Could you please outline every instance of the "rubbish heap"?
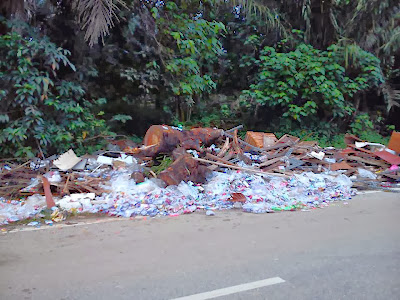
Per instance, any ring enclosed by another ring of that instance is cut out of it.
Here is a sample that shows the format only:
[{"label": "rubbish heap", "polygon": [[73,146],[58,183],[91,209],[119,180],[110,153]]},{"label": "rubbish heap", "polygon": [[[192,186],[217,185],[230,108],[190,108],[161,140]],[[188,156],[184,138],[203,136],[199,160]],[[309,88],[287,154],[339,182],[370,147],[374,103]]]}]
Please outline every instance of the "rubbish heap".
[{"label": "rubbish heap", "polygon": [[110,146],[110,150],[79,157],[71,150],[59,156],[33,160],[21,165],[6,163],[0,164],[0,225],[27,219],[33,220],[30,225],[40,225],[42,218],[48,224],[64,220],[68,214],[83,213],[100,213],[122,217],[147,216],[176,216],[201,210],[208,215],[214,215],[217,210],[238,209],[252,213],[263,213],[286,210],[305,210],[328,205],[332,201],[350,199],[357,189],[373,188],[396,190],[400,177],[399,171],[400,159],[400,133],[394,131],[388,146],[363,141],[352,135],[345,135],[346,149],[320,148],[317,142],[303,141],[296,137],[285,135],[278,139],[274,134],[248,131],[244,140],[239,139],[237,132],[242,126],[227,131],[210,128],[195,128],[190,130],[164,125],[154,125],[149,128],[141,147],[137,147],[128,141],[119,141]]}]

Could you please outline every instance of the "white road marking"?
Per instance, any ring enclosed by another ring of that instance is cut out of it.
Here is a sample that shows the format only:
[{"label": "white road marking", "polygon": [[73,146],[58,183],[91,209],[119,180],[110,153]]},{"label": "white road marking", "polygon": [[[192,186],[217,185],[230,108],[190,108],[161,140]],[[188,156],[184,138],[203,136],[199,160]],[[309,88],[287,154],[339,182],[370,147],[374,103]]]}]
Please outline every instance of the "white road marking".
[{"label": "white road marking", "polygon": [[279,277],[274,277],[268,279],[247,283],[220,289],[208,292],[201,293],[183,297],[172,299],[173,300],[205,300],[237,293],[250,290],[281,283],[286,281]]}]

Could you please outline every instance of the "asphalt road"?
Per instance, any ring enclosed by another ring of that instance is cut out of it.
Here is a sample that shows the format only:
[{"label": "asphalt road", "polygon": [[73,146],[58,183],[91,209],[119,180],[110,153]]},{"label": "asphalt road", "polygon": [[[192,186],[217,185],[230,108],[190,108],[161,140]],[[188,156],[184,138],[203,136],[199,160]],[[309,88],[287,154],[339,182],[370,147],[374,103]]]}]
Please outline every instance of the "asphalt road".
[{"label": "asphalt road", "polygon": [[[67,225],[32,231],[16,231],[0,235],[0,299],[172,299],[190,295],[187,299],[206,299],[203,293],[226,288],[228,294],[217,299],[400,299],[400,194],[388,193],[374,193],[355,197],[346,204],[336,203],[327,208],[304,212],[289,212],[259,215],[247,214],[237,210],[219,212],[213,217],[198,213],[178,217],[135,220],[105,219],[97,220],[87,220],[88,224]],[[230,288],[235,286],[275,277],[279,277],[284,282],[239,292],[243,286]]]}]

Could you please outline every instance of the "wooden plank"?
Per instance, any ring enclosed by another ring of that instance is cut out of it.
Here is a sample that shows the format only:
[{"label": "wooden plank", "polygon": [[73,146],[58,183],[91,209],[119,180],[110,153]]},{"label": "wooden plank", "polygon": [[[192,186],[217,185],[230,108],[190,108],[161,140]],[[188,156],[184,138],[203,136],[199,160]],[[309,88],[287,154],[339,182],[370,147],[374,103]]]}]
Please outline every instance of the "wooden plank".
[{"label": "wooden plank", "polygon": [[225,164],[231,165],[235,165],[234,164],[225,159],[214,155],[209,153],[206,153],[206,157],[209,159],[210,159],[221,162]]},{"label": "wooden plank", "polygon": [[287,178],[288,176],[281,174],[271,173],[265,172],[255,169],[245,168],[234,165],[229,165],[218,162],[210,161],[205,159],[197,158],[192,158],[200,162],[218,165],[223,167],[240,170],[247,172],[249,172],[254,173],[259,175],[274,176],[284,177]]},{"label": "wooden plank", "polygon": [[281,162],[282,164],[281,160],[283,156],[284,158],[284,155],[277,157],[269,160],[260,164],[259,167],[261,168],[266,167],[273,164],[277,162]]},{"label": "wooden plank", "polygon": [[349,156],[348,155],[347,160],[353,160],[359,162],[366,163],[366,164],[378,166],[386,168],[388,167],[388,164],[382,161],[374,159],[367,159],[356,156]]},{"label": "wooden plank", "polygon": [[[238,138],[238,143],[240,143],[244,145],[249,147],[251,149],[255,151],[260,153],[264,153],[265,151],[262,149],[256,147]],[[224,135],[233,139],[234,137],[234,136],[225,132],[224,131]]]},{"label": "wooden plank", "polygon": [[219,157],[223,157],[228,151],[230,147],[230,145],[229,138],[227,137],[224,145],[221,150],[217,155]]},{"label": "wooden plank", "polygon": [[278,169],[279,166],[283,165],[283,162],[277,162],[273,164],[263,169],[263,170],[267,172],[268,171],[275,170],[273,169]]}]

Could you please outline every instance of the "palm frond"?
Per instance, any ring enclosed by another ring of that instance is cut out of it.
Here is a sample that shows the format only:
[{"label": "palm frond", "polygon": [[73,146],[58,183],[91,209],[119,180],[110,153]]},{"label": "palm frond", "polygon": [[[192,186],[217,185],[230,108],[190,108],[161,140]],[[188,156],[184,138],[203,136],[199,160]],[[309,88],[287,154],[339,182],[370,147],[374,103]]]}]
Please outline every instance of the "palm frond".
[{"label": "palm frond", "polygon": [[370,31],[365,37],[364,44],[364,48],[367,49],[374,49],[376,44],[380,43],[379,42],[379,36],[375,33],[377,32]]},{"label": "palm frond", "polygon": [[400,90],[393,89],[389,83],[387,82],[386,82],[382,85],[381,90],[381,91],[385,99],[387,106],[387,112],[390,112],[391,109],[396,106],[396,107],[400,107]]},{"label": "palm frond", "polygon": [[347,38],[343,38],[339,40],[338,41],[337,43],[340,47],[336,50],[343,56],[344,60],[346,69],[350,66],[357,66],[358,59],[361,52],[360,50],[361,50],[360,46],[352,40]]},{"label": "palm frond", "polygon": [[104,37],[108,35],[110,30],[114,25],[114,20],[119,20],[116,12],[120,9],[118,5],[126,7],[126,3],[122,0],[74,0],[73,4],[78,14],[78,19],[81,24],[82,29],[86,30],[85,36],[85,40],[89,41],[89,45],[92,46],[98,43],[100,37],[104,44]]},{"label": "palm frond", "polygon": [[248,19],[256,18],[264,21],[266,26],[270,30],[278,30],[282,36],[286,37],[288,34],[288,25],[284,21],[277,8],[277,1],[273,0],[234,0],[229,1],[225,0],[220,0],[215,2],[220,5],[230,5],[234,7],[240,7],[240,10],[245,14]]},{"label": "palm frond", "polygon": [[351,8],[347,8],[350,12],[350,16],[346,19],[348,20],[344,26],[345,30],[343,36],[355,38],[358,40],[362,40],[365,33],[375,32],[377,34],[384,29],[390,30],[397,27],[396,20],[400,11],[400,3],[395,4],[390,0],[356,0],[354,3],[355,7]]},{"label": "palm frond", "polygon": [[392,53],[396,53],[400,48],[400,27],[396,27],[391,33],[390,36],[386,42],[387,43],[384,43],[382,47],[381,47],[385,53],[389,54]]}]

